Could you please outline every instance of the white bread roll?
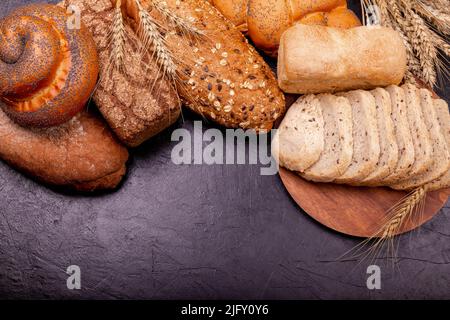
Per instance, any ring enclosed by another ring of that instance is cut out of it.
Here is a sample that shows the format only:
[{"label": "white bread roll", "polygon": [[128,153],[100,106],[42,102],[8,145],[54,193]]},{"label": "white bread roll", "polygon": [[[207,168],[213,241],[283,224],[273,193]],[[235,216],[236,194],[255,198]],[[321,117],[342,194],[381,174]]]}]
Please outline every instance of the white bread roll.
[{"label": "white bread roll", "polygon": [[392,29],[375,26],[369,27],[365,26],[348,29],[342,29],[319,26],[296,24],[285,32],[281,39],[278,60],[278,79],[280,88],[285,92],[302,94],[345,91],[357,89],[371,89],[399,84],[403,78],[407,68],[406,59],[406,49],[398,33]]}]

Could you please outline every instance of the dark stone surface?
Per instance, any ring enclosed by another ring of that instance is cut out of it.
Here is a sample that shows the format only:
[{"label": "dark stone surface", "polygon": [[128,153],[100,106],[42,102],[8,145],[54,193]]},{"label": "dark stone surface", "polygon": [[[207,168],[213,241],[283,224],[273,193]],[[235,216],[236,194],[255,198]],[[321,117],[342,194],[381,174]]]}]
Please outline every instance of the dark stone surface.
[{"label": "dark stone surface", "polygon": [[[359,262],[355,259],[335,260],[361,241],[338,234],[323,227],[305,215],[287,194],[278,176],[260,176],[258,165],[197,165],[175,166],[169,157],[174,143],[170,142],[171,131],[178,126],[192,130],[192,121],[199,117],[185,112],[186,119],[134,151],[127,180],[117,192],[93,196],[61,193],[37,184],[0,162],[0,298],[166,298],[311,299],[346,298],[356,299],[367,298],[450,298],[450,205],[418,231],[398,237],[398,265],[382,259],[374,261],[381,266],[382,290],[370,291],[366,286],[368,261]],[[66,286],[66,268],[71,264],[80,265],[82,274],[82,290],[69,291]],[[6,0],[0,3],[0,16],[17,5],[33,1]]]}]

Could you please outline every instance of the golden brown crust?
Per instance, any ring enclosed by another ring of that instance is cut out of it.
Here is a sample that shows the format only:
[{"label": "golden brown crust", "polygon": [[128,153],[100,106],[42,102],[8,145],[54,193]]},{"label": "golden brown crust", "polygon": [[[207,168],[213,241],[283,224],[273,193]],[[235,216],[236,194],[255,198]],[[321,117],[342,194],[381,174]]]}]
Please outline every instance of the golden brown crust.
[{"label": "golden brown crust", "polygon": [[247,31],[247,8],[248,0],[207,0],[211,3],[217,8],[218,8],[220,12],[232,22],[240,31],[245,32]]},{"label": "golden brown crust", "polygon": [[128,151],[117,142],[103,121],[93,114],[84,111],[65,124],[49,128],[37,129],[26,129],[13,122],[4,112],[0,111],[0,157],[6,162],[23,172],[34,177],[38,180],[52,185],[63,186],[84,191],[90,191],[115,188],[120,182],[126,171],[126,162],[128,158]]},{"label": "golden brown crust", "polygon": [[181,94],[189,107],[193,110],[222,125],[233,128],[254,129],[270,129],[275,121],[285,113],[285,102],[283,93],[279,90],[275,77],[271,69],[253,47],[249,45],[247,39],[229,22],[221,16],[217,10],[206,1],[196,0],[187,0],[177,9],[175,4],[176,0],[167,1],[171,8],[180,16],[193,16],[198,22],[207,35],[207,39],[191,46],[184,40],[175,34],[168,38],[171,50],[180,60],[188,51],[192,56],[192,62],[184,69],[184,83],[180,93],[187,86],[187,92]]},{"label": "golden brown crust", "polygon": [[[183,19],[195,18],[197,27],[206,35],[197,41],[190,40],[175,31],[166,34],[166,42],[176,61],[179,62],[178,67],[181,79],[176,84],[181,97],[189,108],[207,118],[227,127],[259,130],[272,128],[273,123],[285,112],[285,102],[283,93],[279,90],[275,77],[271,69],[253,47],[249,45],[247,39],[236,29],[234,25],[222,16],[216,8],[206,1],[202,0],[188,0],[184,1],[168,0],[168,9]],[[138,21],[135,7],[131,6],[127,9],[129,15]],[[154,10],[149,13],[163,24],[165,20]],[[148,6],[148,1],[143,3]]]},{"label": "golden brown crust", "polygon": [[43,127],[55,126],[66,122],[82,110],[95,86],[98,76],[98,57],[92,37],[83,24],[80,28],[69,28],[68,15],[65,10],[53,5],[38,4],[22,7],[14,11],[7,17],[0,21],[0,31],[2,43],[0,50],[0,73],[10,75],[7,79],[0,80],[1,107],[13,120],[24,126]]},{"label": "golden brown crust", "polygon": [[329,12],[315,12],[307,15],[298,21],[298,23],[313,25],[319,25],[346,29],[361,26],[359,19],[354,12],[346,8],[337,8]]},{"label": "golden brown crust", "polygon": [[[226,17],[242,29],[248,30],[248,34],[257,47],[261,49],[271,56],[276,56],[279,43],[282,33],[295,23],[317,24],[327,26],[348,28],[361,25],[360,21],[352,11],[347,8],[347,0],[210,0],[222,13]],[[244,17],[241,16],[245,13]]]}]

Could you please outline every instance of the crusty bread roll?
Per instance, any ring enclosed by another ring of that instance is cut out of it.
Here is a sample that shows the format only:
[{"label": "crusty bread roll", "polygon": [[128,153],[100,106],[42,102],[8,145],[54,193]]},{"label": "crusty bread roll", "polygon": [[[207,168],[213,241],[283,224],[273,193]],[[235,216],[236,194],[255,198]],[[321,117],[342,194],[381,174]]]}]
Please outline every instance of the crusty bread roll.
[{"label": "crusty bread roll", "polygon": [[126,162],[128,158],[128,151],[120,144],[116,140],[104,122],[91,113],[84,111],[65,124],[49,128],[35,129],[28,129],[20,126],[11,120],[4,112],[0,111],[0,158],[12,166],[42,182],[57,186],[62,186],[81,191],[89,191],[109,189],[113,189],[119,184],[126,172]]},{"label": "crusty bread roll", "polygon": [[[249,0],[248,15],[248,32],[255,45],[271,56],[276,56],[281,37],[284,31],[291,27],[294,23],[319,24],[335,27],[342,27],[349,28],[362,25],[354,13],[346,7],[347,5],[346,0],[279,0],[275,1],[259,0]],[[312,20],[309,14],[320,18]],[[334,11],[334,9],[343,9],[338,11]]]},{"label": "crusty bread roll", "polygon": [[276,56],[280,39],[283,32],[295,23],[314,24],[336,27],[349,28],[362,25],[356,15],[351,10],[347,9],[347,0],[274,0],[270,1],[266,0],[209,0],[221,11],[223,15],[233,22],[241,31],[247,32],[257,47],[261,49],[271,56]]},{"label": "crusty bread roll", "polygon": [[227,18],[241,31],[246,32],[248,27],[247,26],[247,12],[248,4],[249,0],[207,0],[210,2],[216,7],[217,7],[222,14]]},{"label": "crusty bread roll", "polygon": [[398,85],[403,78],[406,71],[406,49],[398,33],[392,29],[381,27],[360,27],[349,29],[345,29],[297,24],[289,29],[283,34],[280,45],[278,61],[278,79],[280,88],[285,92],[302,94],[311,93],[334,92],[358,89],[370,89],[392,85]]}]

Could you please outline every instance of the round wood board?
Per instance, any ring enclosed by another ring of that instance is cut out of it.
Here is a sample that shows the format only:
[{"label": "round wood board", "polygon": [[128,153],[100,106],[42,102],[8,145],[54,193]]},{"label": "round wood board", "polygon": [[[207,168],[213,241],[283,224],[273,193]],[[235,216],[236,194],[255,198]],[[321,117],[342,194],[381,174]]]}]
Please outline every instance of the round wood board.
[{"label": "round wood board", "polygon": [[[408,193],[387,188],[378,188],[356,187],[326,183],[315,183],[305,180],[295,173],[281,167],[279,173],[288,192],[299,206],[311,217],[322,224],[338,232],[357,237],[373,237],[380,229],[381,223],[386,217],[386,212]],[[423,214],[415,219],[409,220],[397,234],[408,232],[422,225],[436,215],[445,204],[450,194],[450,188],[428,193]]]}]

